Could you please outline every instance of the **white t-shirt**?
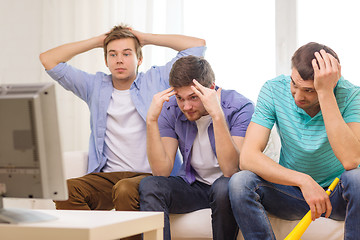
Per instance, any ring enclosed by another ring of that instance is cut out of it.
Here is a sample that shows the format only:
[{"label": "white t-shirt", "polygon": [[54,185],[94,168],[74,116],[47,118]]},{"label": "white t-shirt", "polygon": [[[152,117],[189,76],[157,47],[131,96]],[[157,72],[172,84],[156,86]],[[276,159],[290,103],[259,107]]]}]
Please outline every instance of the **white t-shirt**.
[{"label": "white t-shirt", "polygon": [[196,121],[198,132],[195,139],[193,144],[192,151],[191,166],[197,171],[196,180],[207,184],[212,185],[214,181],[218,178],[223,175],[216,157],[212,149],[208,134],[208,128],[211,122],[211,115],[207,115],[202,117]]},{"label": "white t-shirt", "polygon": [[105,137],[104,153],[108,160],[102,171],[107,172],[123,171],[140,172],[145,172],[150,173],[151,171],[147,158],[146,151],[146,124],[137,111],[131,99],[130,90],[120,90],[114,89],[112,95],[109,107],[107,111],[107,127]]}]

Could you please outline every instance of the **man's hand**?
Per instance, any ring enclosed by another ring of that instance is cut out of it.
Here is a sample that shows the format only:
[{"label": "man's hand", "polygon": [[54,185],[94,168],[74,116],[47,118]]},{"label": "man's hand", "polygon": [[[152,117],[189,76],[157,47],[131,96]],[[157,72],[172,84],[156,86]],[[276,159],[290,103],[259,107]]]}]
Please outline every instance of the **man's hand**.
[{"label": "man's hand", "polygon": [[136,37],[139,41],[141,46],[143,47],[143,46],[148,44],[146,40],[146,35],[147,35],[149,34],[138,31],[134,30],[131,28],[129,28],[130,32],[132,32]]},{"label": "man's hand", "polygon": [[220,104],[221,94],[221,88],[219,88],[216,92],[215,89],[211,89],[203,86],[200,84],[194,78],[193,83],[196,85],[191,87],[194,92],[200,99],[204,106],[206,110],[212,118],[216,118],[219,114],[223,114],[222,109]]},{"label": "man's hand", "polygon": [[169,98],[173,95],[175,94],[174,89],[175,88],[171,87],[167,89],[154,95],[150,106],[147,115],[147,121],[157,121],[161,112],[163,104],[165,101],[169,101]]},{"label": "man's hand", "polygon": [[96,37],[95,36],[96,42],[97,43],[95,47],[99,48],[103,48],[104,46],[104,41],[107,36],[107,33],[100,35]]},{"label": "man's hand", "polygon": [[329,197],[324,189],[317,183],[312,179],[309,179],[311,180],[303,184],[300,188],[304,197],[310,208],[312,219],[313,221],[318,218],[324,213],[326,212],[325,217],[329,217],[331,213],[332,209],[332,208]]},{"label": "man's hand", "polygon": [[314,71],[314,87],[318,93],[325,92],[332,92],[337,83],[341,76],[341,67],[338,61],[332,55],[327,53],[323,49],[313,55],[317,58],[312,60],[312,64]]}]

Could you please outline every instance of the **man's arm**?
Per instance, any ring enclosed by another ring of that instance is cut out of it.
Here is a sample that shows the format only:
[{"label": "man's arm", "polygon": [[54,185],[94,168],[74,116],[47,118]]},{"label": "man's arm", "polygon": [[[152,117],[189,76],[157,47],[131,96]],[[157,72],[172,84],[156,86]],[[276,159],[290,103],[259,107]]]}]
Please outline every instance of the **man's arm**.
[{"label": "man's arm", "polygon": [[332,209],[330,201],[328,196],[322,187],[313,180],[309,175],[286,168],[277,163],[263,153],[269,138],[271,130],[258,124],[251,122],[248,127],[243,146],[243,150],[240,156],[240,170],[249,170],[266,180],[273,183],[292,186],[296,186],[300,188],[305,199],[309,206],[312,213],[312,219],[314,220],[322,215],[322,213],[326,212],[326,218],[330,215]]},{"label": "man's arm", "polygon": [[[314,85],[317,92],[328,138],[335,155],[347,171],[358,167],[360,163],[360,123],[350,123],[346,124],[339,110],[333,90],[337,82],[341,76],[341,68],[339,63],[332,55],[328,54],[323,49],[319,52],[315,53],[316,60],[314,59],[312,63],[314,70]],[[316,59],[320,65],[317,66]]]},{"label": "man's arm", "polygon": [[86,40],[69,43],[56,47],[40,54],[40,60],[45,69],[49,70],[53,68],[57,65],[62,62],[66,62],[73,58],[73,57],[77,55],[95,48],[103,47],[103,42],[106,36],[104,34],[99,36],[91,38]]},{"label": "man's arm", "polygon": [[212,89],[205,87],[200,84],[195,80],[193,80],[196,87],[192,86],[192,89],[202,102],[205,108],[211,117],[213,122],[214,133],[217,158],[220,167],[225,177],[230,177],[239,170],[239,159],[240,151],[243,142],[243,138],[235,136],[233,137],[230,135],[229,128],[225,119],[225,117],[220,104],[221,88],[216,91]]},{"label": "man's arm", "polygon": [[146,124],[147,126],[147,152],[148,158],[153,175],[158,176],[169,176],[173,168],[174,164],[175,157],[178,145],[178,141],[176,139],[168,137],[161,137],[159,132],[158,119],[164,102],[169,100],[170,96],[174,95],[173,88],[170,88],[165,90],[154,95],[153,99],[147,114]]},{"label": "man's arm", "polygon": [[177,51],[181,51],[190,48],[194,47],[205,46],[206,44],[205,40],[193,37],[183,35],[167,34],[157,34],[145,33],[133,30],[129,30],[139,39],[141,46],[149,45],[153,45],[167,47],[171,48]]}]

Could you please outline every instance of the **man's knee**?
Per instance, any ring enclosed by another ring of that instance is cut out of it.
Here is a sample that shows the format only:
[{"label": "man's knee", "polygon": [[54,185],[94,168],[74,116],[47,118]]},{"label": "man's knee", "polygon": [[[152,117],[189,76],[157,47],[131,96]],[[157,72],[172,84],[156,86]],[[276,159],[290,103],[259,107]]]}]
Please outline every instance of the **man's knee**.
[{"label": "man's knee", "polygon": [[114,205],[116,210],[128,211],[135,210],[139,210],[139,186],[141,179],[146,176],[137,176],[139,177],[129,178],[125,178],[120,180],[114,185],[112,193],[112,197]]},{"label": "man's knee", "polygon": [[82,189],[81,187],[82,185],[78,178],[74,178],[72,179],[68,179],[66,183],[67,183],[68,193],[68,199],[63,201],[54,201],[56,209],[66,210],[79,209],[88,209],[90,208],[84,205],[85,201],[86,195]]},{"label": "man's knee", "polygon": [[230,180],[228,185],[229,189],[229,193],[230,199],[238,199],[246,195],[251,191],[248,190],[255,188],[256,185],[258,181],[259,177],[251,171],[243,170],[233,175]]},{"label": "man's knee", "polygon": [[73,178],[71,179],[67,179],[67,182],[66,180],[68,190],[69,198],[78,197],[84,197],[84,194],[85,188],[83,187],[84,183],[78,178]]},{"label": "man's knee", "polygon": [[113,198],[122,197],[127,197],[134,194],[138,192],[138,189],[139,183],[136,183],[132,181],[129,181],[129,179],[123,179],[121,180],[120,180],[114,185],[113,190]]},{"label": "man's knee", "polygon": [[341,175],[341,181],[342,187],[346,190],[347,190],[353,194],[357,194],[360,198],[360,168],[357,168],[352,170],[346,171]]},{"label": "man's knee", "polygon": [[224,201],[228,200],[228,196],[229,192],[228,189],[228,185],[230,178],[224,177],[220,177],[212,184],[211,191],[211,195],[213,200],[218,201]]},{"label": "man's knee", "polygon": [[166,205],[170,195],[171,189],[167,183],[168,178],[159,176],[150,176],[143,179],[140,183],[139,189],[140,201],[140,210],[159,210]]},{"label": "man's knee", "polygon": [[154,193],[163,193],[169,190],[169,189],[166,183],[167,179],[166,177],[156,176],[150,176],[145,178],[140,182],[139,189],[140,195],[145,194]]}]

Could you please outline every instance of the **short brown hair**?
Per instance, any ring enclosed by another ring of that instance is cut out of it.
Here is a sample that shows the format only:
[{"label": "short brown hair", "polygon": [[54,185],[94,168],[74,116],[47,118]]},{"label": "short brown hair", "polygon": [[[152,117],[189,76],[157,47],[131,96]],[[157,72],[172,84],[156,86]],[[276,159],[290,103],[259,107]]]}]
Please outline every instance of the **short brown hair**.
[{"label": "short brown hair", "polygon": [[215,81],[215,76],[213,71],[209,63],[203,58],[195,56],[186,56],[179,59],[173,64],[170,74],[169,78],[169,82],[170,86],[175,87],[179,87],[188,86],[193,84],[193,79],[195,79],[202,85],[206,87],[210,87]]},{"label": "short brown hair", "polygon": [[314,42],[309,42],[308,44],[304,45],[297,50],[296,51],[292,57],[291,62],[291,67],[296,69],[300,75],[303,80],[314,80],[314,72],[312,64],[312,61],[315,57],[313,53],[318,52],[322,49],[337,59],[340,64],[340,61],[336,53],[330,48],[325,45]]},{"label": "short brown hair", "polygon": [[106,38],[104,40],[104,52],[105,60],[107,57],[107,47],[110,42],[119,39],[132,38],[134,41],[135,49],[138,60],[143,58],[141,46],[139,41],[137,37],[129,30],[129,26],[123,25],[117,25],[112,28],[110,32],[106,34]]}]

